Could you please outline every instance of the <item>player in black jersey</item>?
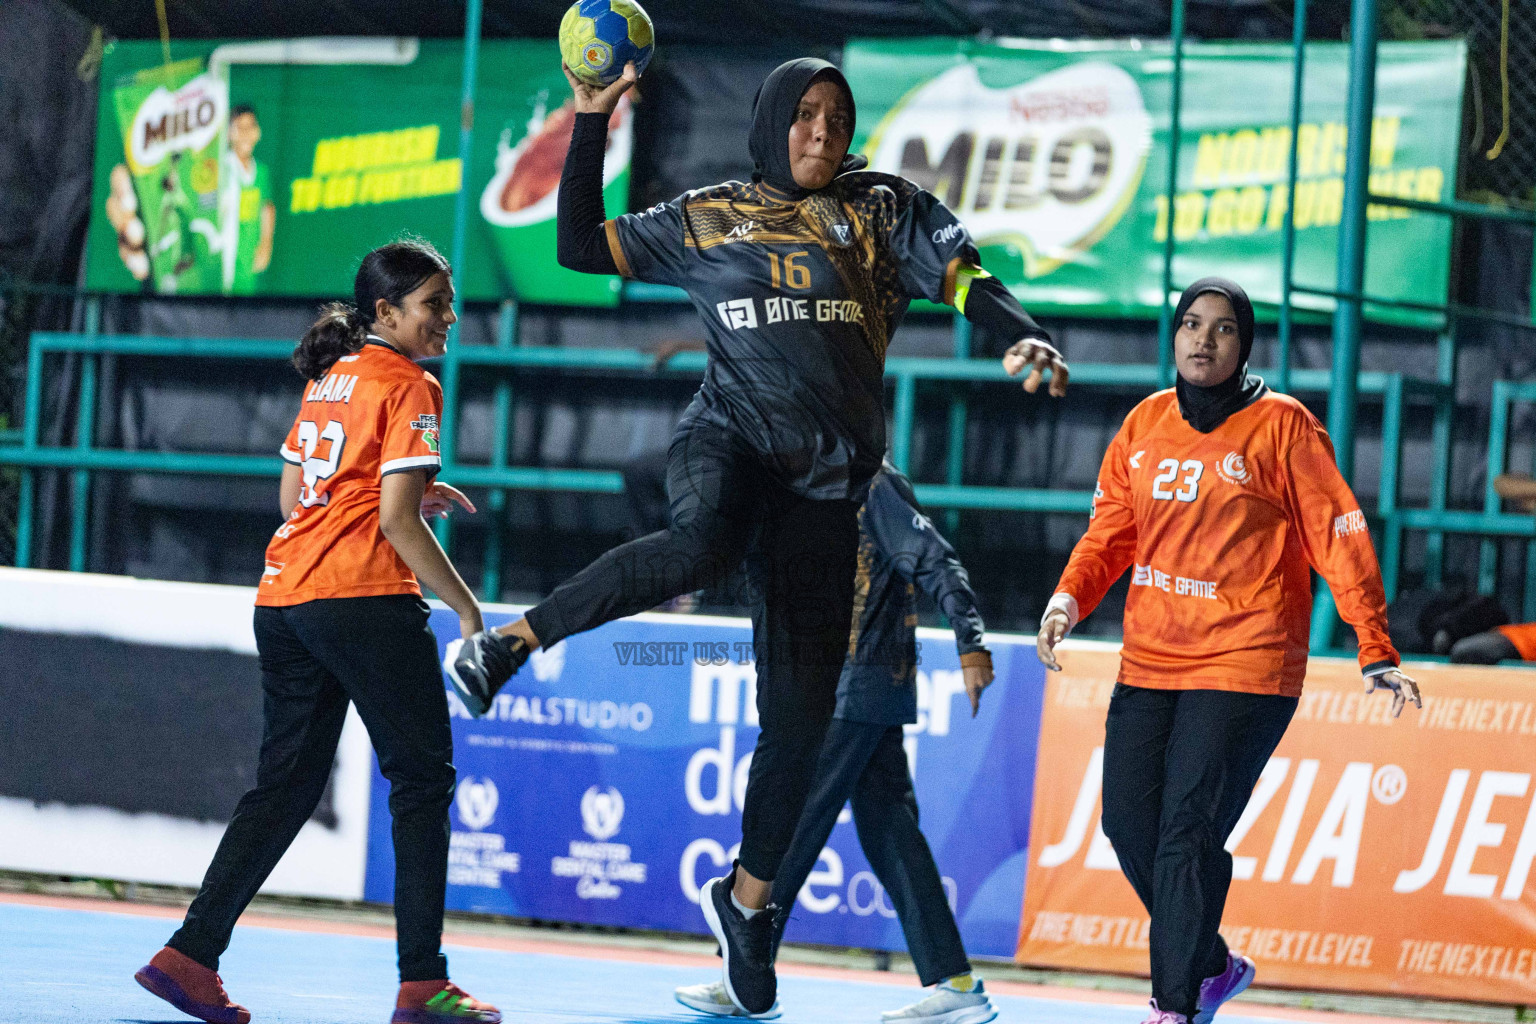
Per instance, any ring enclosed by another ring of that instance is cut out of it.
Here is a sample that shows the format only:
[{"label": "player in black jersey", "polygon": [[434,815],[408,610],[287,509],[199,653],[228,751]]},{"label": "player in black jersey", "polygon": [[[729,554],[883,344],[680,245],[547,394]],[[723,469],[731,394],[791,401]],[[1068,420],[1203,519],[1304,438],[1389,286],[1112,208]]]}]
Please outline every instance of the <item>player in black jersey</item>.
[{"label": "player in black jersey", "polygon": [[980,264],[968,232],[936,197],[898,176],[864,172],[865,159],[847,154],[855,122],[852,94],[841,72],[823,60],[787,61],[768,76],[756,101],[749,143],[755,169],[751,183],[728,182],[605,222],[600,187],[609,114],[636,79],[632,69],[603,91],[572,81],[577,115],[558,194],[558,257],[568,268],[682,287],[708,325],[705,380],[674,434],[668,461],[669,528],[611,550],[562,585],[518,622],[450,645],[445,665],[467,707],[478,715],[533,649],[721,581],[744,557],[754,594],[753,615],[760,734],[748,776],[739,859],[729,875],[702,886],[700,905],[723,950],[726,990],[743,1013],[763,1013],[775,999],[773,879],[797,826],[831,715],[852,621],[859,508],[886,451],[882,371],[886,347],[913,297],[951,304],[978,325],[1017,340],[1004,362],[1011,374],[1033,365],[1025,388],[1034,391],[1048,368],[1052,395],[1065,392],[1067,368],[1046,334]]}]

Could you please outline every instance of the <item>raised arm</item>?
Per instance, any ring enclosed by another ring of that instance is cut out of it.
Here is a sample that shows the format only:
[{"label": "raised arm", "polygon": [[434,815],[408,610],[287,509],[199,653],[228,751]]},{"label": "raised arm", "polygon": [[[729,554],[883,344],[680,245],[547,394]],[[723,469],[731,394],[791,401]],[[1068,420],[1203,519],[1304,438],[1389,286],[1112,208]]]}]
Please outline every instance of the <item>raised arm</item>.
[{"label": "raised arm", "polygon": [[566,69],[565,73],[572,86],[576,113],[571,141],[567,152],[557,196],[557,261],[567,269],[594,274],[617,274],[619,268],[612,255],[608,241],[602,192],[603,162],[607,141],[608,123],[621,97],[638,79],[631,63],[619,79],[605,88],[599,89],[583,84]]}]

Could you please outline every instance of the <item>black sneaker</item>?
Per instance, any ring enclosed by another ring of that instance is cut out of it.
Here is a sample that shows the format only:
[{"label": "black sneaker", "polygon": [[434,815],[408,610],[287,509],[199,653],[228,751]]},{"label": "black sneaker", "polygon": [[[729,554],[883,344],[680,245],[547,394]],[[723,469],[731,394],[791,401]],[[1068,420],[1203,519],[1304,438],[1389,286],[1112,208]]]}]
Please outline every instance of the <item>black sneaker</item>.
[{"label": "black sneaker", "polygon": [[447,645],[443,667],[460,698],[472,715],[478,717],[485,714],[497,692],[526,661],[531,652],[525,640],[515,635],[505,635],[490,631],[481,631],[466,639],[455,639]]},{"label": "black sneaker", "polygon": [[775,949],[777,945],[779,908],[772,904],[748,920],[736,907],[731,898],[735,868],[729,875],[705,883],[700,892],[700,905],[708,925],[719,943],[724,961],[723,978],[726,992],[734,1005],[746,1015],[764,1014],[772,1008],[776,1000]]}]

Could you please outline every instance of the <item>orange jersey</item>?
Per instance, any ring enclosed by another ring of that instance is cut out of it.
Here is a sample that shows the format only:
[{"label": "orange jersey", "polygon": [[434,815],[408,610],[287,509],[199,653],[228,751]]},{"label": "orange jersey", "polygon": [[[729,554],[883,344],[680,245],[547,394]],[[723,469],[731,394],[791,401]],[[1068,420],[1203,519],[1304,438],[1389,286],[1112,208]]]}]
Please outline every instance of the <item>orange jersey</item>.
[{"label": "orange jersey", "polygon": [[1526,623],[1499,626],[1495,629],[1504,636],[1515,647],[1520,658],[1527,661],[1536,661],[1536,623]]},{"label": "orange jersey", "polygon": [[270,542],[256,604],[286,606],[318,599],[421,593],[417,579],[380,531],[381,480],[390,473],[419,469],[435,474],[441,463],[437,446],[443,394],[436,378],[382,342],[370,341],[359,353],[341,358],[323,379],[307,384],[300,412],[280,451],[284,460],[303,469],[300,501]]},{"label": "orange jersey", "polygon": [[1126,568],[1134,570],[1125,609],[1120,681],[1162,689],[1217,689],[1292,696],[1300,694],[1306,669],[1312,600],[1309,565],[1327,580],[1341,616],[1357,629],[1360,665],[1399,661],[1387,635],[1384,591],[1365,518],[1335,463],[1332,445],[1320,422],[1298,401],[1271,391],[1206,434],[1195,431],[1181,416],[1173,389],[1151,395],[1131,411],[1103,459],[1088,530],[1075,547],[1052,602],[1074,622],[1090,613]]}]

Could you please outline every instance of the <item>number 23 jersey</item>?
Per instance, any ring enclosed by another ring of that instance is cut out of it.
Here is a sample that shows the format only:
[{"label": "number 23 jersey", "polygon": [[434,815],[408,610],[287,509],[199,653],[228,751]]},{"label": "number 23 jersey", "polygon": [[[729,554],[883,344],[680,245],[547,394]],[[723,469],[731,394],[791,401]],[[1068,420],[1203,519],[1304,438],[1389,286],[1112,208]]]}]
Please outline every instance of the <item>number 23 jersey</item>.
[{"label": "number 23 jersey", "polygon": [[307,383],[300,411],[279,452],[285,461],[304,472],[299,502],[269,543],[256,605],[288,606],[318,599],[422,593],[414,575],[380,531],[381,479],[392,473],[422,469],[433,476],[441,465],[438,441],[443,392],[433,376],[381,341],[371,340],[358,353],[341,358],[323,379]]},{"label": "number 23 jersey", "polygon": [[1075,547],[1052,602],[1058,606],[1070,594],[1077,614],[1086,617],[1127,567],[1133,572],[1126,603],[1120,680],[1130,684],[1169,689],[1205,688],[1298,696],[1306,671],[1312,599],[1309,566],[1326,578],[1342,617],[1357,629],[1361,666],[1399,660],[1387,636],[1384,593],[1365,518],[1336,466],[1331,442],[1319,421],[1295,399],[1270,392],[1205,434],[1196,431],[1182,418],[1172,389],[1149,396],[1131,412],[1107,451],[1100,472],[1088,531]]}]

